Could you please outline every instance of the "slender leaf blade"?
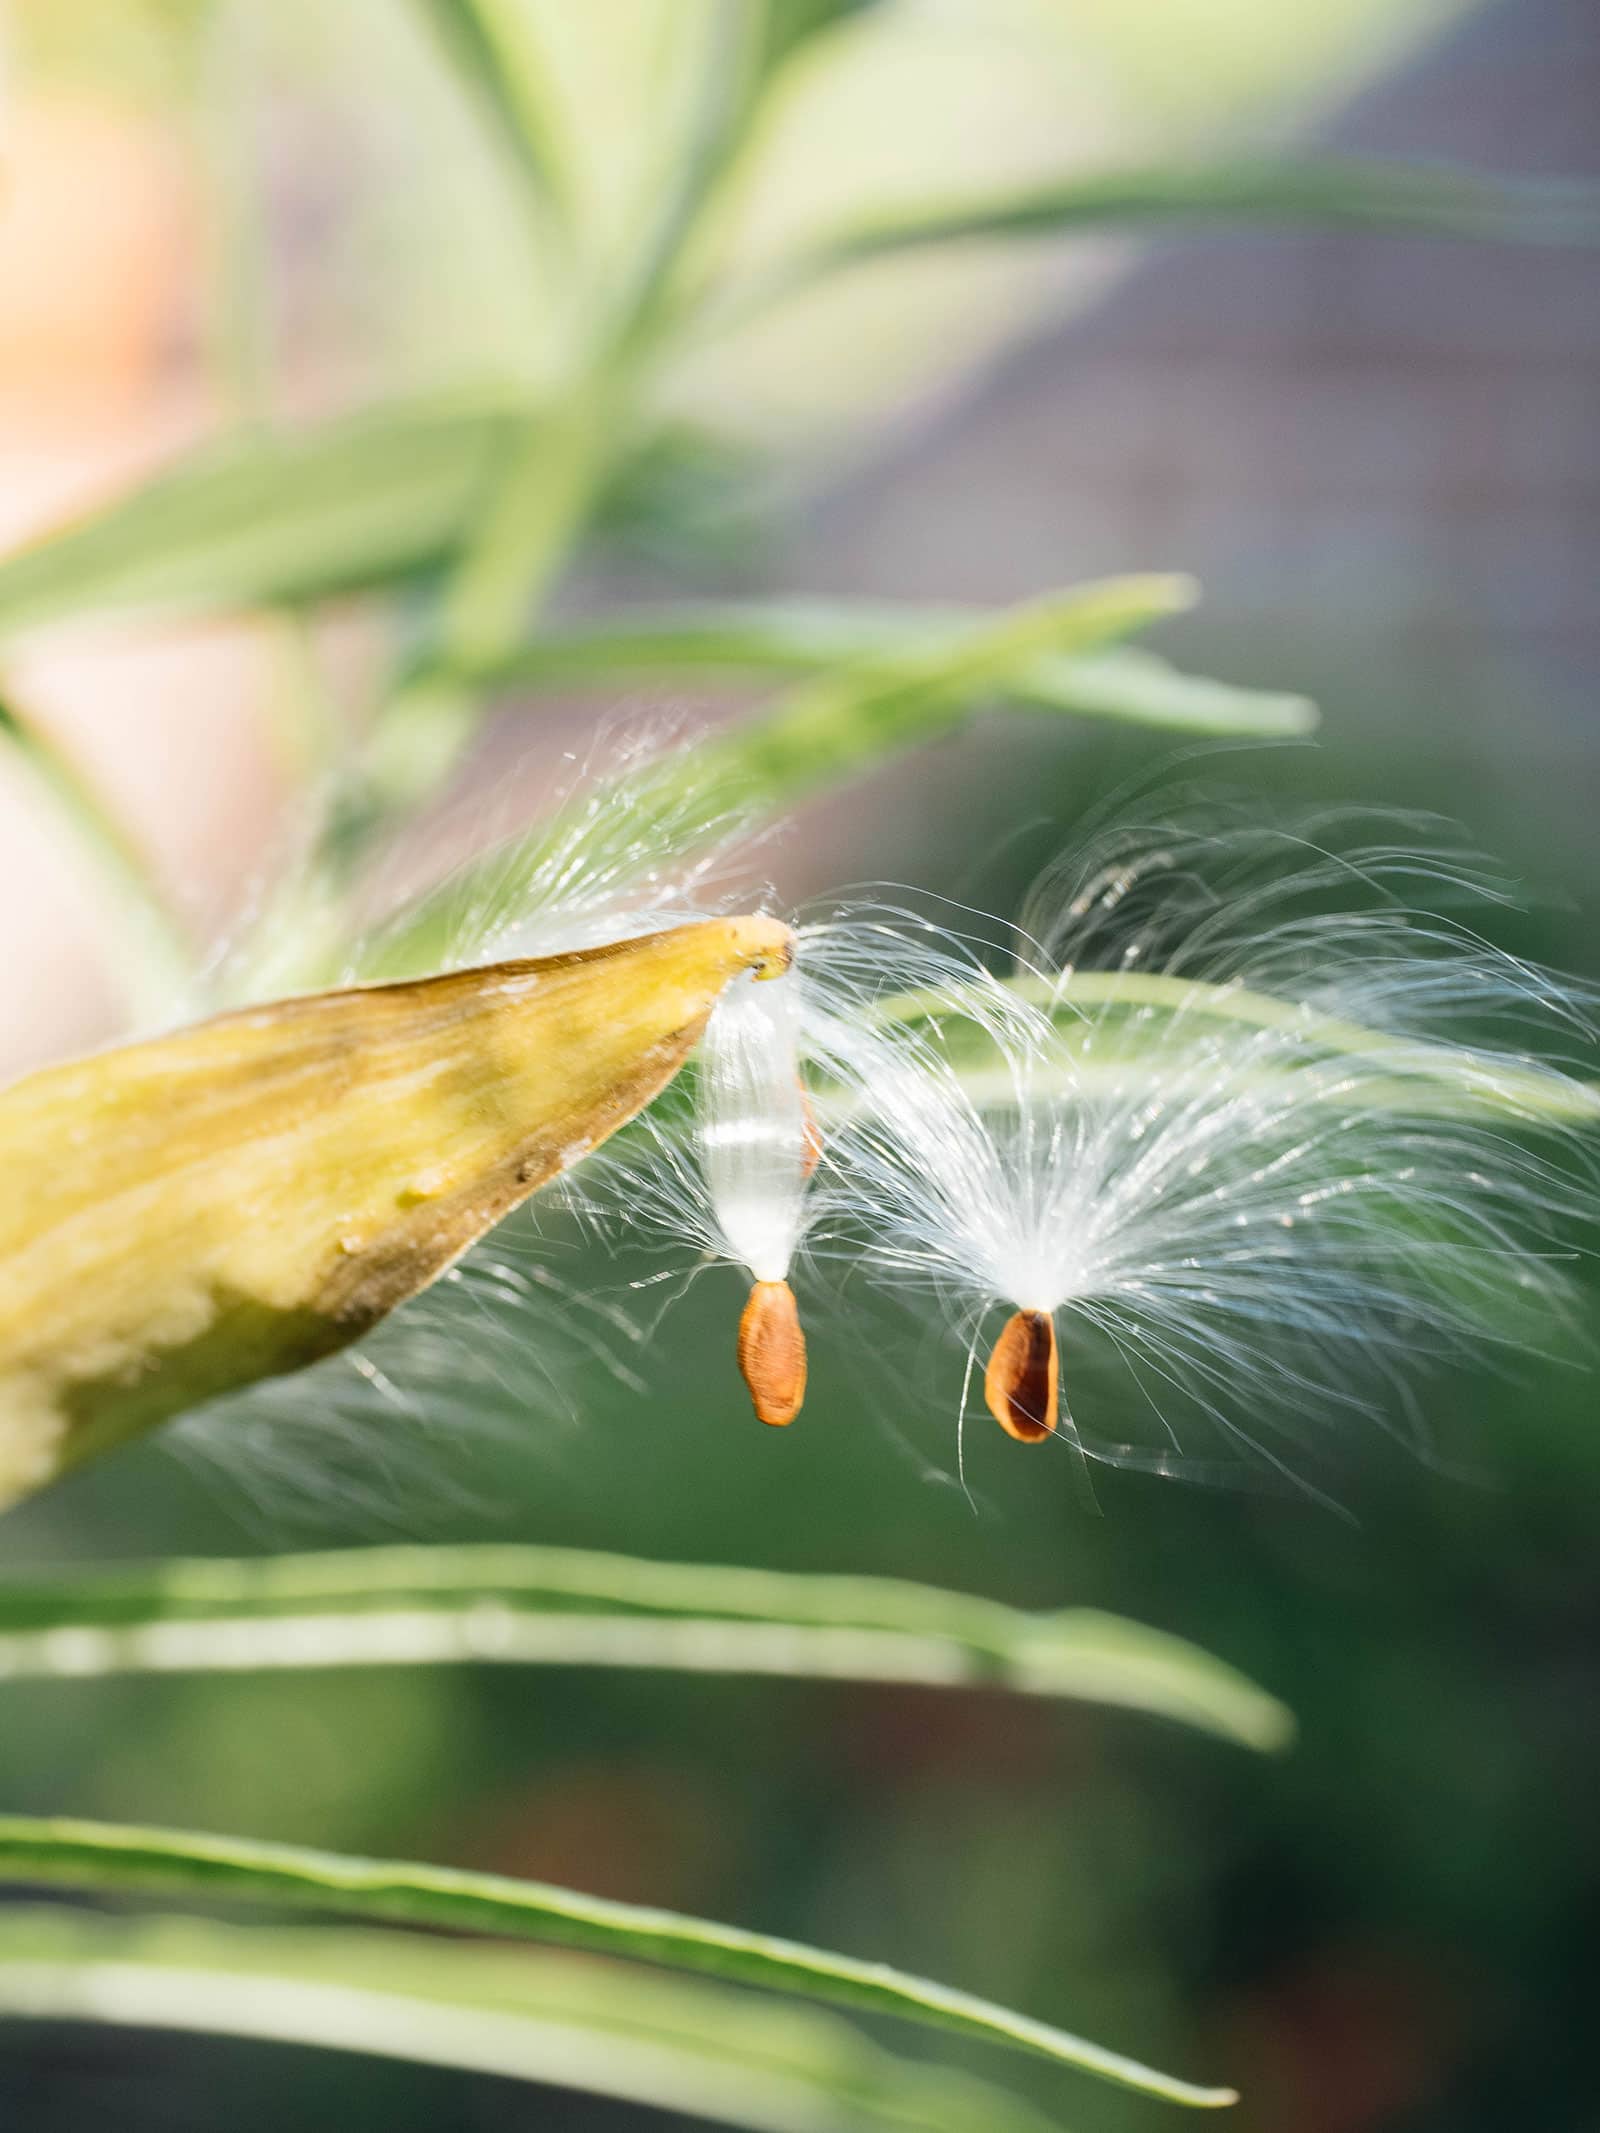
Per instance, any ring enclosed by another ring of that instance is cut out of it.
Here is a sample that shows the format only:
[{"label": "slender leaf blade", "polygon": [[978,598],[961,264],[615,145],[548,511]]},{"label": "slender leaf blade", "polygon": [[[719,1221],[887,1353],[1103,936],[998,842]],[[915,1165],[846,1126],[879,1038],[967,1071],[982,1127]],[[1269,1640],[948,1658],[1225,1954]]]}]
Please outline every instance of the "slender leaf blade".
[{"label": "slender leaf blade", "polygon": [[506,147],[530,195],[559,217],[570,212],[570,178],[557,98],[536,39],[531,11],[508,0],[414,0],[417,7],[495,137]]},{"label": "slender leaf blade", "polygon": [[1032,1614],[968,1595],[887,1579],[789,1574],[530,1546],[387,1547],[260,1559],[185,1559],[89,1575],[54,1574],[0,1583],[0,1679],[93,1677],[121,1673],[470,1662],[643,1667],[978,1687],[1112,1704],[1187,1723],[1256,1750],[1287,1746],[1294,1724],[1284,1706],[1224,1663],[1168,1634],[1089,1609]]},{"label": "slender leaf blade", "polygon": [[934,201],[842,229],[727,292],[722,308],[707,313],[708,321],[726,326],[843,270],[877,260],[954,243],[1047,240],[1095,229],[1198,226],[1305,226],[1493,242],[1590,245],[1600,239],[1600,189],[1586,181],[1502,175],[1438,164],[1356,159],[1227,161],[1089,171],[992,196]]},{"label": "slender leaf blade", "polygon": [[[575,624],[553,624],[507,659],[471,677],[488,685],[609,689],[628,676],[683,677],[711,683],[811,677],[860,660],[909,660],[956,639],[983,619],[980,610],[940,607],[785,602],[739,606],[650,610]],[[1295,694],[1244,687],[1186,674],[1151,652],[1121,647],[1076,655],[1047,654],[1013,671],[1006,685],[1007,702],[1193,732],[1280,737],[1302,736],[1317,722],[1315,705]]]},{"label": "slender leaf blade", "polygon": [[[1358,1058],[1386,1069],[1387,1080],[1366,1076],[1355,1089],[1344,1075],[1329,1076],[1328,1101],[1362,1107],[1404,1109],[1419,1114],[1483,1118],[1534,1128],[1600,1124],[1600,1085],[1521,1058],[1374,1029],[1298,1001],[1238,985],[1208,983],[1165,972],[1078,970],[1058,976],[1023,976],[1009,981],[1018,998],[1051,1014],[1071,1052],[1074,1038],[1093,1032],[1096,1058],[1073,1057],[1072,1086],[1087,1094],[1102,1076],[1113,1088],[1138,1055],[1121,1056],[1098,1017],[1124,1010],[1136,1032],[1154,1015],[1291,1033],[1299,1043],[1334,1060]],[[981,1106],[992,1079],[994,1098],[1003,1105],[1015,1099],[1015,1084],[981,1015],[967,1016],[957,997],[916,991],[882,1001],[877,1011],[886,1021],[935,1021],[969,1091]],[[1214,1055],[1198,1046],[1194,1071],[1198,1085],[1221,1089]],[[1164,1084],[1176,1092],[1180,1079],[1169,1057],[1162,1067]],[[1271,1065],[1253,1065],[1247,1070],[1257,1081],[1275,1072]]]},{"label": "slender leaf blade", "polygon": [[[869,651],[841,669],[816,672],[758,715],[615,781],[613,814],[637,827],[635,865],[649,879],[660,862],[648,826],[676,824],[673,849],[684,849],[684,819],[695,815],[711,837],[727,840],[735,820],[752,827],[911,748],[952,731],[983,704],[1004,699],[1016,675],[1028,673],[1040,658],[1094,652],[1191,603],[1195,587],[1187,577],[1149,574],[1091,582],[978,619],[959,632],[905,651]],[[395,978],[438,967],[459,935],[462,909],[506,906],[562,849],[571,827],[558,815],[555,821],[482,856],[396,914],[359,952],[350,975]]]},{"label": "slender leaf blade", "polygon": [[119,610],[207,611],[313,601],[385,584],[435,565],[459,545],[494,480],[520,405],[510,394],[487,394],[399,405],[296,432],[252,430],[195,453],[130,493],[0,559],[0,638],[70,617]]},{"label": "slender leaf blade", "polygon": [[1194,603],[1194,581],[1177,575],[1150,574],[1091,582],[985,617],[953,639],[903,656],[871,656],[799,686],[767,713],[702,746],[690,774],[724,786],[764,812],[778,812],[907,748],[927,742],[960,724],[971,708],[1005,698],[1015,678],[1046,656],[1064,657],[1098,650]]},{"label": "slender leaf blade", "polygon": [[1002,2043],[1167,2101],[1209,2108],[1235,2101],[1235,2091],[1182,2081],[1048,2024],[967,1993],[867,1961],[729,1926],[489,1873],[355,1857],[239,1839],[73,1820],[0,1817],[0,1871],[19,1881],[111,1893],[127,1892],[330,1912],[367,1921],[495,1934],[646,1961],[912,2021],[981,2041]]},{"label": "slender leaf blade", "polygon": [[41,1905],[0,1912],[0,2019],[85,2022],[304,2044],[551,2084],[767,2133],[906,2133],[1048,2133],[1048,2121],[1020,2098],[955,2068],[919,2064],[888,2053],[841,2019],[814,2009],[773,2005],[734,1990],[553,1955],[350,1929],[243,1928],[190,1919],[117,1918]]}]

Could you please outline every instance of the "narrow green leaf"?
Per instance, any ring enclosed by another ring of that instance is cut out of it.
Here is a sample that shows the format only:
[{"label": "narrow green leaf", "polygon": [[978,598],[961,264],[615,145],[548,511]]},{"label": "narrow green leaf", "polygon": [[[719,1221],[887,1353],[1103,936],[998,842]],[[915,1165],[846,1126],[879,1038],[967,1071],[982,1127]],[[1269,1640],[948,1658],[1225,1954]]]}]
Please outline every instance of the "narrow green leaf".
[{"label": "narrow green leaf", "polygon": [[760,77],[764,79],[779,71],[811,39],[842,24],[849,18],[871,12],[882,0],[765,0],[758,65]]},{"label": "narrow green leaf", "polygon": [[560,222],[569,212],[571,183],[557,101],[530,9],[514,0],[415,0],[421,14],[452,61],[464,87],[521,174],[527,191]]},{"label": "narrow green leaf", "polygon": [[490,490],[522,407],[508,392],[400,405],[296,432],[249,431],[190,456],[130,494],[0,560],[0,637],[66,617],[109,610],[154,608],[198,611],[312,601],[385,583],[435,564],[458,545]]},{"label": "narrow green leaf", "polygon": [[[1087,1091],[1102,1072],[1112,1087],[1138,1064],[1139,1018],[1163,1014],[1230,1022],[1293,1034],[1308,1053],[1379,1062],[1393,1077],[1386,1082],[1365,1078],[1354,1088],[1344,1076],[1329,1077],[1329,1101],[1445,1115],[1489,1117],[1529,1126],[1600,1124],[1600,1087],[1521,1059],[1378,1031],[1296,1001],[1234,985],[1213,985],[1161,972],[1076,970],[1060,978],[1024,977],[1011,981],[1019,997],[1050,1010],[1069,1040],[1081,1028],[1093,1032],[1097,1061],[1074,1061],[1073,1084]],[[993,1043],[980,1018],[968,1021],[949,994],[917,992],[882,1001],[877,1012],[887,1021],[933,1020],[971,1034],[956,1037],[964,1081],[977,1101],[983,1099],[985,1065],[994,1059]],[[1098,1022],[1083,1023],[1085,1009],[1126,1009],[1133,1022],[1133,1048],[1121,1057]],[[995,1096],[1003,1103],[1014,1098],[1014,1078],[1004,1069],[994,1079]],[[1195,1067],[1204,1084],[1215,1085],[1216,1061],[1202,1053]],[[1176,1088],[1171,1060],[1162,1067],[1164,1085]],[[1250,1068],[1253,1079],[1273,1070]]]},{"label": "narrow green leaf", "polygon": [[55,1907],[10,1907],[0,1914],[0,2019],[83,2022],[303,2044],[545,2083],[766,2133],[1048,2133],[1049,2122],[1022,2099],[954,2068],[921,2064],[891,2055],[841,2019],[811,2008],[777,2006],[734,1990],[548,1954],[349,1929],[244,1928],[191,1919],[126,1919]]},{"label": "narrow green leaf", "polygon": [[[614,814],[634,830],[635,865],[648,874],[660,861],[647,827],[653,821],[678,826],[671,848],[682,849],[682,820],[696,810],[710,833],[725,836],[734,818],[754,824],[958,726],[981,704],[1007,697],[1017,675],[1030,673],[1042,658],[1087,653],[1189,604],[1195,590],[1189,579],[1150,574],[1095,582],[981,618],[959,632],[891,652],[870,651],[838,670],[824,669],[760,714],[617,782]],[[561,817],[520,839],[490,852],[402,911],[363,947],[353,967],[361,977],[393,979],[440,967],[459,938],[462,910],[514,907],[520,889],[563,852],[571,825]],[[327,973],[309,972],[309,982],[327,982]]]},{"label": "narrow green leaf", "polygon": [[[720,608],[683,607],[629,614],[578,624],[553,624],[496,667],[473,669],[473,679],[493,685],[611,688],[625,675],[690,676],[702,681],[818,676],[851,661],[914,659],[953,642],[983,620],[981,610],[862,604],[781,603]],[[1152,653],[1122,648],[1078,655],[1047,654],[1011,672],[1006,699],[1021,704],[1189,731],[1281,737],[1304,734],[1316,724],[1315,706],[1299,695],[1247,688],[1185,674]]]},{"label": "narrow green leaf", "polygon": [[117,968],[128,1007],[140,1022],[164,1022],[192,1006],[198,956],[162,893],[151,865],[88,781],[34,722],[0,699],[0,752],[15,763],[54,811],[101,882],[116,914],[126,951]]},{"label": "narrow green leaf", "polygon": [[883,758],[957,727],[974,705],[1003,699],[1039,659],[1092,652],[1192,604],[1197,592],[1191,580],[1170,574],[1104,579],[985,617],[950,641],[902,654],[867,657],[802,685],[764,715],[702,745],[687,775],[710,778],[764,811],[780,812],[822,788],[866,771]]},{"label": "narrow green leaf", "polygon": [[1171,1635],[1087,1609],[1033,1615],[967,1595],[886,1579],[795,1575],[532,1547],[381,1548],[261,1559],[172,1561],[86,1576],[59,1574],[0,1583],[0,1678],[78,1678],[118,1673],[476,1662],[606,1665],[998,1688],[1037,1696],[1083,1699],[1151,1712],[1265,1751],[1287,1746],[1294,1723],[1282,1705],[1225,1664]]},{"label": "narrow green leaf", "polygon": [[332,1912],[369,1921],[496,1934],[638,1959],[906,2019],[983,2041],[1003,2043],[1147,2094],[1199,2107],[1236,2101],[1234,2091],[1181,2081],[1047,2024],[968,1994],[867,1961],[723,1925],[488,1873],[353,1857],[245,1840],[79,1821],[0,1817],[0,1872],[17,1881],[111,1893],[129,1892]]},{"label": "narrow green leaf", "polygon": [[1096,228],[1201,225],[1304,225],[1497,242],[1589,245],[1600,239],[1600,189],[1587,181],[1508,176],[1431,164],[1356,160],[1228,162],[1089,172],[1003,194],[938,202],[848,227],[729,291],[701,322],[724,327],[842,270],[874,260],[951,243],[1049,239]]}]

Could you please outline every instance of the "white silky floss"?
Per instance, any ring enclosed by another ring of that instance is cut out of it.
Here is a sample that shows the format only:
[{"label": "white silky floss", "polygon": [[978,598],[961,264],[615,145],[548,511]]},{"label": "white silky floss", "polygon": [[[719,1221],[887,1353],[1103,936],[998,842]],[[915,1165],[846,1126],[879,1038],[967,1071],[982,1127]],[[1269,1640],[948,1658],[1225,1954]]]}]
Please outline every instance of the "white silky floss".
[{"label": "white silky floss", "polygon": [[696,1134],[710,1210],[726,1256],[744,1267],[757,1283],[786,1280],[805,1229],[808,1182],[817,1157],[815,1130],[801,1076],[800,1033],[800,978],[792,973],[752,982],[741,976],[726,989],[713,1010],[700,1046]]}]

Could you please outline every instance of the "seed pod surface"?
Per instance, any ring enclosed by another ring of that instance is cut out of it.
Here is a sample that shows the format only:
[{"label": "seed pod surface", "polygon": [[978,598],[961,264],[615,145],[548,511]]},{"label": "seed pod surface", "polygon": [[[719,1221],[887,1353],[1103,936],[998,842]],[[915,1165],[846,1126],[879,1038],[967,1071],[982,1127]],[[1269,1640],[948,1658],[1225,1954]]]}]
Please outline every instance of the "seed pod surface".
[{"label": "seed pod surface", "polygon": [[0,1092],[0,1504],[183,1409],[264,1377],[297,1369],[349,1343],[446,1270],[485,1230],[636,1113],[672,1076],[698,1038],[721,987],[740,971],[785,969],[792,943],[787,927],[766,918],[723,919],[572,953],[274,1003],[33,1074]]}]

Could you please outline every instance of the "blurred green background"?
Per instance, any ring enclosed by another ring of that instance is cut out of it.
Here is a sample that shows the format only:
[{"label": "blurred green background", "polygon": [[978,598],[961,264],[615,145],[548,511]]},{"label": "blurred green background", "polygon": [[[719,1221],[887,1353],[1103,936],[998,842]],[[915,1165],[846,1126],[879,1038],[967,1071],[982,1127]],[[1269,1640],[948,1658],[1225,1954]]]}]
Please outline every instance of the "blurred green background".
[{"label": "blurred green background", "polygon": [[[520,1537],[670,1557],[911,1575],[1028,1605],[1104,1605],[1173,1629],[1238,1664],[1295,1707],[1304,1737],[1288,1760],[1262,1762],[1136,1717],[905,1690],[513,1670],[7,1686],[0,1704],[0,1789],[9,1808],[161,1822],[503,1868],[876,1954],[1245,2090],[1240,2133],[1483,2133],[1595,2123],[1585,2047],[1600,1892],[1596,1386],[1581,1344],[1508,1371],[1426,1378],[1435,1468],[1371,1431],[1340,1454],[1337,1517],[1311,1504],[1097,1472],[1091,1498],[1067,1467],[974,1435],[970,1505],[952,1481],[956,1366],[933,1342],[901,1381],[821,1333],[804,1424],[780,1437],[752,1428],[729,1354],[739,1284],[720,1271],[700,1280],[626,1360],[645,1395],[585,1370],[581,1415],[430,1448],[396,1481],[358,1438],[331,1479],[225,1476],[217,1456],[142,1446],[7,1519],[5,1563],[256,1550],[326,1539]],[[1526,888],[1533,913],[1498,921],[1503,945],[1594,976],[1600,677],[1600,287],[1589,255],[1282,233],[961,254],[822,296],[683,381],[685,420],[716,415],[741,483],[586,561],[568,603],[750,592],[996,601],[1127,567],[1197,570],[1209,601],[1162,646],[1202,670],[1317,695],[1325,722],[1315,748],[1231,755],[1229,780],[1270,793],[1399,804],[1459,817]],[[1583,0],[1277,7],[1062,4],[889,7],[780,141],[744,240],[754,249],[838,204],[1179,146],[1323,144],[1600,175],[1600,20]],[[202,304],[218,258],[197,145],[213,107],[192,39],[204,8],[34,3],[14,9],[12,163],[36,258],[79,259],[53,309],[12,271],[0,327],[0,466],[13,536],[209,425]],[[273,260],[274,389],[297,410],[552,357],[537,301],[505,280],[490,179],[390,0],[239,12],[237,51]],[[62,643],[34,654],[33,696],[101,767],[194,914],[225,927],[291,804],[258,718],[262,647],[213,630],[122,649]],[[0,2124],[33,2130],[619,2128],[664,2120],[504,2083],[264,2046],[0,2028]],[[1005,910],[1080,813],[1166,752],[1157,738],[999,720],[819,810],[763,857],[784,895],[892,879]],[[0,945],[21,973],[8,1048],[35,1057],[106,1026],[105,947],[49,836],[0,791]],[[593,103],[583,151],[602,174],[647,151],[629,114],[654,108],[663,11],[614,1],[570,37]],[[507,707],[468,772],[469,791],[540,772],[594,726],[594,703]],[[1163,2107],[1015,2066],[996,2070],[1084,2129],[1156,2126]],[[620,1291],[629,1270],[555,1229],[563,1279]],[[90,143],[110,213],[81,230]],[[601,706],[694,708],[679,687]],[[358,675],[369,652],[356,628],[330,654]]]}]

